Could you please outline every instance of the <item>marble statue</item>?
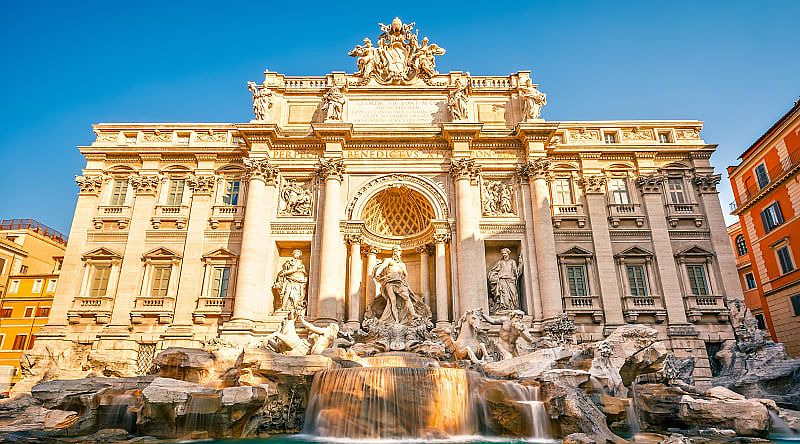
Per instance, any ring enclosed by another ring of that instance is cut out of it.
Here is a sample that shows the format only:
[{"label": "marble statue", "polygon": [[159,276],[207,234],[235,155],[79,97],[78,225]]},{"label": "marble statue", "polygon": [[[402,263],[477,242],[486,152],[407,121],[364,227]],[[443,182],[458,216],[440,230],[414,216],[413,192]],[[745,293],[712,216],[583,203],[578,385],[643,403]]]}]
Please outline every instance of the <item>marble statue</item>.
[{"label": "marble statue", "polygon": [[295,216],[310,216],[312,209],[312,197],[311,190],[306,188],[299,182],[293,179],[287,179],[284,183],[280,195],[280,208],[282,213]]},{"label": "marble statue", "polygon": [[490,286],[490,312],[495,313],[500,311],[515,310],[519,309],[519,295],[517,283],[523,271],[523,267],[520,254],[519,263],[510,257],[511,253],[510,249],[502,247],[501,252],[502,258],[495,263],[491,268],[488,274],[488,279]]},{"label": "marble statue", "polygon": [[436,57],[444,54],[446,50],[435,44],[431,43],[427,37],[418,42],[418,31],[413,30],[415,23],[404,23],[397,17],[389,24],[378,23],[381,30],[377,47],[373,46],[372,42],[369,38],[364,38],[364,45],[358,45],[347,54],[353,57],[357,57],[358,76],[362,78],[360,84],[366,84],[372,77],[380,84],[407,84],[417,78],[428,81],[437,74],[436,67]]},{"label": "marble statue", "polygon": [[340,329],[338,323],[331,323],[324,327],[320,327],[308,322],[302,314],[300,314],[299,319],[302,324],[310,333],[309,338],[313,344],[310,350],[309,354],[320,354],[325,350],[332,346],[339,336]]},{"label": "marble statue", "polygon": [[549,336],[556,346],[563,346],[572,343],[573,341],[572,337],[577,328],[575,324],[566,313],[562,313],[544,324],[543,329]]},{"label": "marble statue", "polygon": [[514,215],[512,200],[513,198],[513,185],[504,183],[503,181],[487,181],[483,182],[483,195],[482,206],[483,214],[488,216],[507,215]]},{"label": "marble statue", "polygon": [[501,325],[496,346],[503,360],[512,358],[518,356],[517,347],[517,342],[519,338],[523,338],[530,343],[535,343],[527,327],[523,322],[524,313],[520,310],[514,310],[509,313],[508,316],[494,317],[487,315],[480,309],[478,313],[484,321],[494,325]]},{"label": "marble statue", "polygon": [[324,95],[322,109],[325,114],[325,121],[341,121],[345,100],[343,89],[341,86],[333,85]]},{"label": "marble statue", "polygon": [[295,326],[295,321],[297,314],[295,310],[291,310],[286,318],[282,321],[278,330],[273,333],[266,338],[265,343],[267,348],[277,353],[295,356],[302,356],[307,354],[311,348],[310,344],[304,339],[297,334]]},{"label": "marble statue", "polygon": [[424,303],[421,298],[414,294],[410,288],[407,279],[407,267],[402,260],[401,247],[395,246],[392,251],[392,256],[384,259],[374,267],[372,277],[378,284],[380,292],[370,306],[371,316],[376,318],[385,323],[394,323],[410,325],[418,317],[429,318],[430,310]]},{"label": "marble statue", "polygon": [[273,287],[278,290],[281,303],[281,310],[287,310],[291,312],[303,306],[305,302],[305,296],[306,286],[308,281],[306,269],[301,259],[302,255],[302,251],[296,248],[292,253],[292,258],[285,262],[278,273]]},{"label": "marble statue", "polygon": [[456,81],[454,89],[449,92],[448,101],[448,107],[453,121],[461,121],[468,120],[468,106],[467,102],[469,93],[469,83],[459,78]]},{"label": "marble statue", "polygon": [[262,121],[267,119],[268,113],[272,106],[272,92],[266,85],[266,81],[260,86],[254,82],[250,81],[248,83],[248,89],[253,93],[253,110],[256,120]]},{"label": "marble statue", "polygon": [[546,95],[533,86],[530,78],[527,78],[519,88],[519,92],[523,107],[523,120],[539,119],[541,114],[541,108],[547,104]]},{"label": "marble statue", "polygon": [[467,310],[461,318],[456,323],[454,331],[445,328],[445,334],[440,336],[446,347],[455,360],[460,360],[469,359],[474,365],[483,365],[491,356],[487,350],[486,345],[488,338],[485,332],[480,325],[479,309],[475,310]]}]

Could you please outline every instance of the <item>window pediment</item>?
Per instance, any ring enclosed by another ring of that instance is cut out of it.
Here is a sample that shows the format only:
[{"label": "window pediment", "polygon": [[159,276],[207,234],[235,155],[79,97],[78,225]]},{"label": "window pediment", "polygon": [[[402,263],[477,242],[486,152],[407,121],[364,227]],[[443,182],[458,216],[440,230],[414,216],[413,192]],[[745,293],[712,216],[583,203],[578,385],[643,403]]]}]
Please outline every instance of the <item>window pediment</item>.
[{"label": "window pediment", "polygon": [[637,246],[634,246],[620,252],[615,255],[616,258],[627,257],[652,257],[653,253],[645,249],[641,248]]},{"label": "window pediment", "polygon": [[122,256],[112,250],[103,247],[93,250],[89,251],[82,256],[83,260],[121,260]]},{"label": "window pediment", "polygon": [[222,247],[204,254],[202,257],[203,261],[207,263],[214,262],[236,262],[239,256],[226,248]]},{"label": "window pediment", "polygon": [[699,246],[696,245],[675,254],[676,257],[712,257],[713,253],[707,250],[706,250]]},{"label": "window pediment", "polygon": [[179,259],[182,257],[180,255],[169,249],[161,247],[149,251],[143,254],[142,259],[145,260],[168,260]]},{"label": "window pediment", "polygon": [[577,246],[573,246],[573,247],[558,255],[558,256],[563,257],[593,257],[593,252]]}]

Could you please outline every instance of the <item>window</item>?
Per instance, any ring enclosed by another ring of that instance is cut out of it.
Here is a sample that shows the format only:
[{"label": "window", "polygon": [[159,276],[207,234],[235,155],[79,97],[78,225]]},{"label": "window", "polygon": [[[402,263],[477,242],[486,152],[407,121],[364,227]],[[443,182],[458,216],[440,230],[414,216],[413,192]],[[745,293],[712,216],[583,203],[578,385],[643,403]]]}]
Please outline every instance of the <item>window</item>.
[{"label": "window", "polygon": [[35,316],[34,315],[34,307],[26,307],[24,311],[24,317],[26,318]]},{"label": "window", "polygon": [[767,172],[766,166],[762,163],[755,168],[755,173],[759,188],[763,188],[769,184],[769,178]]},{"label": "window", "polygon": [[54,270],[52,271],[56,272],[61,270],[63,265],[63,257],[54,257]]},{"label": "window", "polygon": [[10,294],[18,293],[20,281],[18,280],[12,280],[9,286],[8,293]]},{"label": "window", "polygon": [[230,267],[214,267],[213,272],[211,286],[211,297],[227,297],[230,273]]},{"label": "window", "polygon": [[189,145],[190,134],[188,133],[178,133],[177,136],[177,144],[180,145]]},{"label": "window", "polygon": [[709,291],[706,279],[705,265],[692,265],[690,264],[686,266],[689,282],[691,294],[697,296],[702,296],[709,295]]},{"label": "window", "polygon": [[97,265],[94,269],[94,274],[92,279],[92,283],[90,291],[90,297],[105,297],[107,294],[109,278],[111,273],[111,265]]},{"label": "window", "polygon": [[43,284],[43,280],[41,279],[37,279],[33,281],[32,289],[32,293],[37,293],[41,292]]},{"label": "window", "polygon": [[748,290],[755,289],[757,285],[753,273],[746,273],[744,277],[745,277],[746,287]]},{"label": "window", "polygon": [[9,307],[3,307],[0,311],[0,318],[10,318],[12,317],[13,309]]},{"label": "window", "polygon": [[671,143],[670,135],[669,132],[659,132],[658,134],[658,138],[660,143]]},{"label": "window", "polygon": [[20,273],[23,274],[27,274],[29,269],[30,268],[26,265],[22,265],[20,268]]},{"label": "window", "polygon": [[794,316],[800,316],[800,294],[796,295],[790,296],[790,300],[793,310]]},{"label": "window", "polygon": [[238,205],[238,201],[240,190],[240,181],[235,179],[226,180],[225,188],[223,196],[223,203],[226,205]]},{"label": "window", "polygon": [[632,296],[643,297],[648,295],[645,269],[643,265],[627,265],[627,275],[630,291]]},{"label": "window", "polygon": [[25,345],[27,341],[27,335],[23,334],[18,334],[15,338],[12,348],[14,350],[23,350],[25,349]]},{"label": "window", "polygon": [[46,289],[46,292],[50,293],[55,292],[56,288],[57,280],[55,279],[50,279],[48,282]]},{"label": "window", "polygon": [[586,267],[582,265],[577,266],[567,266],[566,268],[569,293],[572,296],[579,296],[577,297],[587,296],[588,292],[586,276]]},{"label": "window", "polygon": [[771,231],[775,228],[783,223],[784,221],[782,213],[779,202],[776,201],[761,211],[761,218],[765,233],[767,233]]},{"label": "window", "polygon": [[50,307],[38,307],[36,311],[36,317],[49,317],[50,311]]},{"label": "window", "polygon": [[795,270],[795,268],[788,245],[783,245],[776,250],[777,255],[781,270],[781,274],[785,274]]},{"label": "window", "polygon": [[573,200],[571,186],[571,180],[568,178],[557,178],[553,180],[552,185],[553,203],[557,205],[573,205]]},{"label": "window", "polygon": [[735,243],[738,257],[739,256],[743,256],[747,254],[748,250],[746,242],[744,236],[741,234],[735,238]]},{"label": "window", "polygon": [[760,314],[755,314],[754,316],[757,322],[757,325],[760,330],[766,330],[766,325],[764,315],[759,313]]},{"label": "window", "polygon": [[124,179],[116,179],[113,183],[112,194],[110,202],[110,205],[115,206],[120,206],[125,204],[127,192],[128,185],[128,181]]},{"label": "window", "polygon": [[627,180],[623,178],[611,178],[608,182],[612,203],[617,204],[630,204],[630,198],[628,192],[627,184]]},{"label": "window", "polygon": [[684,204],[687,202],[684,185],[684,179],[675,177],[677,178],[669,178],[667,182],[669,198],[671,203],[676,204]]},{"label": "window", "polygon": [[137,133],[125,133],[125,140],[126,144],[135,144],[137,141]]},{"label": "window", "polygon": [[151,284],[151,297],[163,297],[167,296],[171,271],[171,265],[158,265],[153,267],[152,273],[153,273]]},{"label": "window", "polygon": [[185,179],[171,179],[169,183],[169,187],[167,199],[167,205],[181,205],[183,199],[183,195],[185,187]]},{"label": "window", "polygon": [[0,258],[0,275],[4,274],[4,272],[6,261],[4,258]]},{"label": "window", "polygon": [[609,133],[604,133],[604,142],[607,144],[613,144],[617,143],[617,138],[615,133],[607,132]]}]

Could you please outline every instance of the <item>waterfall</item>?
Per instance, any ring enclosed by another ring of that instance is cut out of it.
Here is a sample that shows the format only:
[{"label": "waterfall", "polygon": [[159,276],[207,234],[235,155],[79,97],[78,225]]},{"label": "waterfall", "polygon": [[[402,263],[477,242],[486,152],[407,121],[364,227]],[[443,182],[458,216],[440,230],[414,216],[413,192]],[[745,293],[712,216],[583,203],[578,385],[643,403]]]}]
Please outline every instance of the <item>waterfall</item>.
[{"label": "waterfall", "polygon": [[639,434],[641,430],[640,422],[639,421],[637,411],[636,413],[635,401],[632,397],[628,401],[626,408],[626,418],[628,426],[629,432],[633,436]]},{"label": "waterfall", "polygon": [[526,407],[530,427],[529,430],[531,435],[527,437],[537,440],[545,440],[551,438],[549,419],[546,412],[544,404],[541,399],[539,386],[533,385],[523,385],[513,382],[503,384],[504,390],[508,399]]},{"label": "waterfall", "polygon": [[770,409],[769,411],[771,427],[770,425],[771,433],[770,437],[788,439],[793,441],[797,440],[800,441],[800,434],[791,428],[777,413]]}]

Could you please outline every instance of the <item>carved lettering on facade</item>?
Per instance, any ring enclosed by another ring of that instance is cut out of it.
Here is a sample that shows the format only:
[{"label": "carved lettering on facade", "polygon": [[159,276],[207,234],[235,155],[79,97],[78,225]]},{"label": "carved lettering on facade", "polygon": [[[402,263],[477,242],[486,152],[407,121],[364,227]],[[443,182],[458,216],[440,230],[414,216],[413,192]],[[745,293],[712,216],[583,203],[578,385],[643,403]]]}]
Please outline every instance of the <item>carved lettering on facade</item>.
[{"label": "carved lettering on facade", "polygon": [[349,159],[438,159],[446,157],[444,150],[425,150],[427,151],[419,150],[345,150],[342,157]]},{"label": "carved lettering on facade", "polygon": [[361,100],[351,99],[348,104],[348,121],[353,123],[370,124],[427,124],[448,122],[448,116],[447,103],[443,100],[419,100],[415,99],[399,100]]}]

